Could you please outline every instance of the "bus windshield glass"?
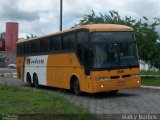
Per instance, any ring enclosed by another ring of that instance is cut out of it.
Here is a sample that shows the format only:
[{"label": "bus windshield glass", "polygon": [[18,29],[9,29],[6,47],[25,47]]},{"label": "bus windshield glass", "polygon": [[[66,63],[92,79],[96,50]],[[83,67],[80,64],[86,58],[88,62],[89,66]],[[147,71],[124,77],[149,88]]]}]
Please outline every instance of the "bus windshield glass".
[{"label": "bus windshield glass", "polygon": [[134,37],[134,32],[97,32],[93,33],[92,37],[91,42],[100,42],[115,41],[134,41],[135,40]]},{"label": "bus windshield glass", "polygon": [[93,54],[92,57],[92,63],[93,69],[102,69],[106,68],[110,69],[115,68],[125,68],[123,67],[127,68],[136,66],[137,67],[139,65],[137,51],[136,43],[134,42],[132,43],[116,43],[104,44],[100,44],[92,45]]}]

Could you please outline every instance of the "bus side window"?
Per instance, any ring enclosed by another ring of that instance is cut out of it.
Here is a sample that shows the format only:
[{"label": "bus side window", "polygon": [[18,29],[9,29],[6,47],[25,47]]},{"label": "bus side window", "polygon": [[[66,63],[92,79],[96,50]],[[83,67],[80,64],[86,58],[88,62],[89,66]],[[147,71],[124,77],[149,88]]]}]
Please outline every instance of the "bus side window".
[{"label": "bus side window", "polygon": [[49,50],[49,40],[46,38],[40,41],[40,52],[48,52]]},{"label": "bus side window", "polygon": [[77,37],[77,53],[80,60],[81,64],[83,64],[83,57],[82,53],[83,49],[82,50],[83,43],[85,43],[89,42],[89,34],[87,30],[81,30],[77,31],[77,35],[76,33]]},{"label": "bus side window", "polygon": [[77,44],[84,43],[88,43],[89,41],[89,32],[86,30],[79,30],[81,31],[77,31]]},{"label": "bus side window", "polygon": [[17,55],[23,55],[24,53],[24,48],[23,44],[18,44],[17,47]]},{"label": "bus side window", "polygon": [[55,47],[55,41],[54,37],[51,37],[50,40],[50,51],[54,51],[55,50],[54,45]]},{"label": "bus side window", "polygon": [[80,30],[78,31],[77,32],[77,54],[79,58],[81,64],[84,65],[85,71],[85,73],[86,75],[90,75],[91,66],[90,55],[90,49],[89,51],[90,46],[88,45],[89,43],[89,32],[86,30]]},{"label": "bus side window", "polygon": [[83,56],[82,51],[83,53],[82,49],[82,45],[80,44],[78,44],[77,47],[77,53],[81,64],[83,64]]},{"label": "bus side window", "polygon": [[90,55],[91,54],[90,50],[90,46],[88,45],[83,45],[83,53],[82,51],[83,57],[83,62],[85,69],[85,73],[86,75],[90,75],[91,66],[91,62]]},{"label": "bus side window", "polygon": [[35,41],[31,42],[31,53],[39,53],[40,49],[39,41]]},{"label": "bus side window", "polygon": [[68,44],[68,49],[75,49],[76,41],[75,37],[75,33],[74,32],[69,35]]},{"label": "bus side window", "polygon": [[54,40],[54,50],[57,51],[62,50],[62,37],[60,36],[56,36]]},{"label": "bus side window", "polygon": [[63,38],[63,50],[67,50],[68,46],[68,35],[65,35]]},{"label": "bus side window", "polygon": [[73,32],[71,33],[67,33],[69,34],[64,35],[63,40],[63,50],[74,50],[75,48],[76,39],[75,38],[75,33]]},{"label": "bus side window", "polygon": [[30,54],[31,50],[30,43],[25,43],[24,46],[24,54]]}]

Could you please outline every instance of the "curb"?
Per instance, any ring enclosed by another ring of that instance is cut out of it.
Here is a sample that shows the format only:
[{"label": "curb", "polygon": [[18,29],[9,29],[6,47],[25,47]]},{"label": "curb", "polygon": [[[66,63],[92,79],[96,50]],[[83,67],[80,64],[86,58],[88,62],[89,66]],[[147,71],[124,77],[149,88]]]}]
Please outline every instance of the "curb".
[{"label": "curb", "polygon": [[0,77],[17,77],[17,73],[0,73]]},{"label": "curb", "polygon": [[147,86],[141,85],[141,88],[148,89],[155,89],[160,90],[160,87],[156,86]]},{"label": "curb", "polygon": [[139,75],[142,77],[160,77],[160,75]]}]

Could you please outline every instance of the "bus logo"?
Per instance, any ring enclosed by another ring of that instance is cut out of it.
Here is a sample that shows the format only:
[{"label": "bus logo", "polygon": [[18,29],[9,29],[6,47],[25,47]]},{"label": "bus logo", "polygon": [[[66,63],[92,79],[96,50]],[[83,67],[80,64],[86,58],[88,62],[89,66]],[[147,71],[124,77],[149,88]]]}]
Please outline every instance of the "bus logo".
[{"label": "bus logo", "polygon": [[41,59],[39,60],[40,59],[35,59],[27,58],[26,61],[27,65],[34,64],[38,64],[36,65],[40,64],[44,64],[45,61]]},{"label": "bus logo", "polygon": [[30,64],[30,58],[27,58],[27,64]]},{"label": "bus logo", "polygon": [[124,70],[117,70],[117,73],[124,73]]}]

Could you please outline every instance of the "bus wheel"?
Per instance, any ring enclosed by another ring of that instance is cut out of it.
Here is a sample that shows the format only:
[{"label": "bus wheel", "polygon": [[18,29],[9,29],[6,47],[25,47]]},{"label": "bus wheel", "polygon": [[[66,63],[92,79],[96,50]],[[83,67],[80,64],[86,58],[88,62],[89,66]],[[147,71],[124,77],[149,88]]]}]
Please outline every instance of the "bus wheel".
[{"label": "bus wheel", "polygon": [[31,81],[31,77],[29,73],[27,73],[26,77],[26,81],[28,85],[28,86],[32,87],[33,85]]},{"label": "bus wheel", "polygon": [[35,87],[38,88],[39,88],[38,76],[35,74],[33,76],[33,82]]},{"label": "bus wheel", "polygon": [[75,76],[74,79],[72,82],[72,89],[75,95],[76,94],[78,96],[82,95],[81,94],[79,82],[77,78]]},{"label": "bus wheel", "polygon": [[108,92],[113,95],[116,95],[117,94],[119,90],[115,90]]}]

